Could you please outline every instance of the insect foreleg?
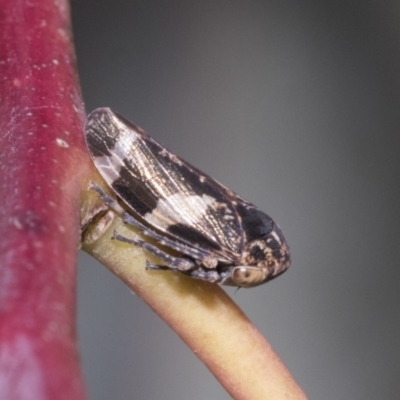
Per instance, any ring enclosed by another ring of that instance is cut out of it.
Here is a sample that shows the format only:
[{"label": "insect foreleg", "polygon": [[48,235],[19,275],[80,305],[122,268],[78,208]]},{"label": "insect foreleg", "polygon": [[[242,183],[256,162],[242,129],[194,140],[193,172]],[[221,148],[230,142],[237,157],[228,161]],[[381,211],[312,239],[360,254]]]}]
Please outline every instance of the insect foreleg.
[{"label": "insect foreleg", "polygon": [[188,271],[184,271],[183,273],[193,278],[211,282],[211,283],[220,282],[221,278],[219,273],[215,270],[208,270],[200,268],[194,270]]},{"label": "insect foreleg", "polygon": [[186,271],[178,270],[180,269],[167,268],[163,266],[159,266],[154,264],[151,264],[148,260],[146,263],[146,270],[162,270],[169,269],[173,270],[178,271],[183,274],[192,278],[203,280],[213,283],[222,281],[221,280],[221,278],[217,271],[213,270],[197,269]]}]

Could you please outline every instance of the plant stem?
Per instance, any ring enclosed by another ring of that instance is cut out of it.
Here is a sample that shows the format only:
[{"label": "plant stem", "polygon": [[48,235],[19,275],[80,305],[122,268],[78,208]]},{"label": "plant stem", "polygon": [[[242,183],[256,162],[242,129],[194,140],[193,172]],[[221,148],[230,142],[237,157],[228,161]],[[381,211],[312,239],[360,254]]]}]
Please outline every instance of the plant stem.
[{"label": "plant stem", "polygon": [[85,399],[85,394],[77,351],[75,317],[76,256],[79,243],[79,201],[82,182],[90,167],[82,135],[84,112],[75,67],[75,58],[71,36],[68,0],[0,0],[0,190],[2,203],[0,212],[0,398],[10,400],[41,399]]},{"label": "plant stem", "polygon": [[93,224],[87,233],[83,248],[99,260],[118,276],[162,318],[185,342],[210,370],[235,400],[280,400],[284,399],[305,400],[306,396],[267,341],[226,293],[217,285],[190,278],[175,272],[145,270],[145,258],[156,264],[161,262],[138,247],[110,239],[114,230],[126,237],[134,237],[138,232],[125,226],[119,217],[112,218],[108,213],[97,225]]}]

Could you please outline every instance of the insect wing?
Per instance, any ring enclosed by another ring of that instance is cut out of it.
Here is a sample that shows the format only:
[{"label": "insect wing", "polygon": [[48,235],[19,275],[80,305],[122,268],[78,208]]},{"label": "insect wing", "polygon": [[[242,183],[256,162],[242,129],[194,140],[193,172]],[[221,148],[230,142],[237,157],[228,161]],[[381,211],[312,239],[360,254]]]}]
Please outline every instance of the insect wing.
[{"label": "insect wing", "polygon": [[235,205],[243,200],[226,188],[179,157],[168,151],[142,130],[114,113],[110,109],[104,108],[96,110],[89,115],[86,128],[86,139],[89,150],[97,168],[105,180],[125,203],[151,226],[173,238],[188,245],[201,248],[220,261],[234,264],[240,256],[243,246],[243,234],[241,224]]}]

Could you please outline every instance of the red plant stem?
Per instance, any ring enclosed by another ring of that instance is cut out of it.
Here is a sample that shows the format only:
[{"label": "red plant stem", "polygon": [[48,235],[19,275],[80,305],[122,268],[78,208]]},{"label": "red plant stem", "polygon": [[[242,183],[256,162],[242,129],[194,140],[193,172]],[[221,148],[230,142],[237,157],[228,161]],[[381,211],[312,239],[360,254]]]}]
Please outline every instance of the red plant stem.
[{"label": "red plant stem", "polygon": [[88,170],[89,161],[85,150],[82,133],[84,112],[75,69],[75,58],[71,38],[68,0],[0,0],[0,200],[0,375],[0,398],[10,400],[41,399],[57,399],[80,400],[86,396],[80,370],[75,335],[75,301],[76,255],[79,242],[79,200],[81,183]]}]

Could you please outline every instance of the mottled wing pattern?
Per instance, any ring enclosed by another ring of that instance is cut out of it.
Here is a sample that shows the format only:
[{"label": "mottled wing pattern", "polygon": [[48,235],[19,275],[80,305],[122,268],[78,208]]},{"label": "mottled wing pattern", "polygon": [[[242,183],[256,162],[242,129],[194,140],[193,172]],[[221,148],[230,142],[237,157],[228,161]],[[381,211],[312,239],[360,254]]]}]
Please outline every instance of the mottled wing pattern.
[{"label": "mottled wing pattern", "polygon": [[96,166],[106,181],[126,204],[152,226],[177,240],[191,246],[200,246],[212,256],[223,262],[236,262],[241,255],[243,244],[242,218],[238,213],[237,207],[246,209],[249,204],[223,186],[188,163],[165,149],[142,130],[108,109],[98,109],[88,117],[86,136],[87,144]]}]

